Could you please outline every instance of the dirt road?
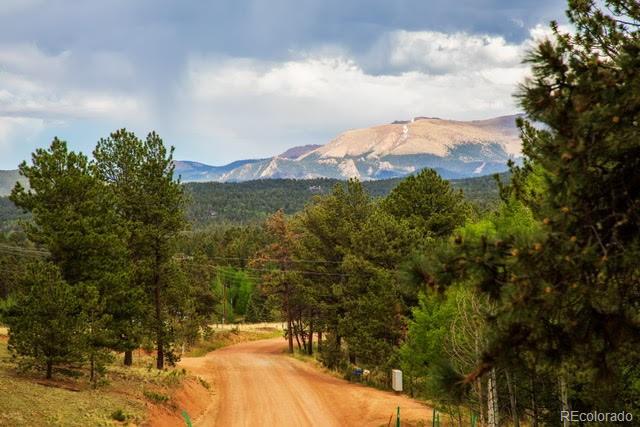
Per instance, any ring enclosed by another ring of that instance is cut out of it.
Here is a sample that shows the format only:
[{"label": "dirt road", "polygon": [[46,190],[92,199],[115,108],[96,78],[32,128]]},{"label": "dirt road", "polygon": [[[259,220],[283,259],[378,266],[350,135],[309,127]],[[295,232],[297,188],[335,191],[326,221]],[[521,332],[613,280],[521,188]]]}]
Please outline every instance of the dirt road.
[{"label": "dirt road", "polygon": [[205,414],[196,421],[196,426],[223,426],[227,427],[242,426],[320,426],[324,427],[341,426],[386,426],[399,404],[403,421],[413,421],[409,425],[416,425],[418,420],[431,420],[431,409],[409,398],[352,383],[336,378],[300,361],[294,359],[283,353],[286,343],[282,338],[240,344],[224,348],[200,358],[184,358],[180,365],[209,381],[215,391],[212,402]]}]

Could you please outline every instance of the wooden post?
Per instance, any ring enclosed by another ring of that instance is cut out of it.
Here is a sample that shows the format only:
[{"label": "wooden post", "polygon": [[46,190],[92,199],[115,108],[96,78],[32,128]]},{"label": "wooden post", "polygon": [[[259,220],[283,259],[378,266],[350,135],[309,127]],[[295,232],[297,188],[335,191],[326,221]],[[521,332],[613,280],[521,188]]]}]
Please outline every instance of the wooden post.
[{"label": "wooden post", "polygon": [[499,412],[497,387],[496,376],[495,368],[492,368],[489,375],[488,382],[488,427],[498,427],[499,423]]},{"label": "wooden post", "polygon": [[226,322],[226,316],[227,318],[226,309],[226,304],[227,300],[226,295],[226,283],[223,281],[221,281],[223,288],[223,311],[222,324],[224,325]]}]

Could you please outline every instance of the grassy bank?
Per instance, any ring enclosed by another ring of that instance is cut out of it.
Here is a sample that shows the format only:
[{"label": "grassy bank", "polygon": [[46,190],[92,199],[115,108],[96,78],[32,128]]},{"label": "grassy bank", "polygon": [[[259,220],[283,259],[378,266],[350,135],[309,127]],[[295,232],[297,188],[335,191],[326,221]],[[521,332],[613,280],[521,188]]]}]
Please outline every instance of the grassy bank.
[{"label": "grassy bank", "polygon": [[118,365],[119,359],[108,367],[97,388],[91,387],[86,370],[80,367],[69,367],[63,371],[55,371],[53,380],[46,380],[40,372],[22,372],[7,350],[7,335],[0,335],[0,426],[80,426],[139,425],[143,424],[150,407],[154,405],[173,406],[172,397],[187,377],[181,369],[175,369],[160,372],[149,368],[151,357],[136,351],[135,366],[128,368]]},{"label": "grassy bank", "polygon": [[[0,328],[0,426],[79,426],[144,425],[150,410],[157,412],[157,408],[166,413],[181,413],[183,403],[176,393],[187,383],[188,388],[201,387],[200,393],[211,386],[200,379],[192,378],[181,368],[158,371],[154,369],[154,356],[141,350],[134,352],[134,366],[123,367],[121,355],[108,367],[97,388],[93,388],[88,379],[88,372],[83,367],[73,367],[55,371],[53,380],[45,380],[41,372],[22,372],[7,350],[7,329]],[[238,343],[282,336],[282,330],[274,324],[214,327],[211,334],[187,351],[184,356],[199,357],[217,349]]]},{"label": "grassy bank", "polygon": [[186,357],[199,357],[223,347],[244,342],[280,337],[284,334],[281,329],[274,325],[267,324],[265,325],[224,325],[224,327],[215,327],[210,334],[188,350],[185,354]]},{"label": "grassy bank", "polygon": [[104,385],[96,389],[92,388],[81,371],[74,371],[74,375],[83,375],[76,378],[58,373],[53,380],[44,380],[41,375],[34,373],[19,373],[16,365],[11,359],[7,350],[6,337],[0,337],[0,413],[0,426],[90,426],[126,424],[115,420],[123,420],[136,426],[143,420],[146,410],[143,390],[149,382],[148,388],[159,388],[148,374],[139,375],[136,370],[126,374],[115,371],[106,375]]}]

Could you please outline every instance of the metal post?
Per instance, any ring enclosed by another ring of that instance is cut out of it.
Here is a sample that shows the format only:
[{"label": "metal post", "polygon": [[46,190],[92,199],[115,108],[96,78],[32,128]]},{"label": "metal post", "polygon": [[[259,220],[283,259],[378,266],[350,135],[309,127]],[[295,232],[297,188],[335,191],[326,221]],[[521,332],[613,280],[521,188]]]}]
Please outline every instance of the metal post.
[{"label": "metal post", "polygon": [[185,421],[187,427],[192,427],[192,423],[190,418],[186,410],[183,410],[182,415]]},{"label": "metal post", "polygon": [[400,406],[398,406],[397,409],[397,414],[396,427],[400,427]]}]

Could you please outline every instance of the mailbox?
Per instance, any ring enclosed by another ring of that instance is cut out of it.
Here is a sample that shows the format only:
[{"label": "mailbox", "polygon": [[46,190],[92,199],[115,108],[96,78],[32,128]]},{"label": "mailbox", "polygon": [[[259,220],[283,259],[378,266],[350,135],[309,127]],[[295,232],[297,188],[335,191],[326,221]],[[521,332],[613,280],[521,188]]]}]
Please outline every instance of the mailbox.
[{"label": "mailbox", "polygon": [[399,392],[403,391],[403,387],[402,372],[401,370],[393,369],[392,372],[392,389],[397,392]]}]

